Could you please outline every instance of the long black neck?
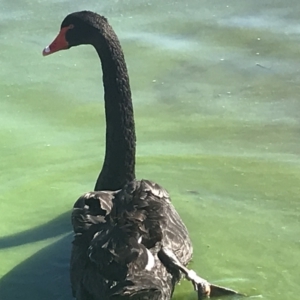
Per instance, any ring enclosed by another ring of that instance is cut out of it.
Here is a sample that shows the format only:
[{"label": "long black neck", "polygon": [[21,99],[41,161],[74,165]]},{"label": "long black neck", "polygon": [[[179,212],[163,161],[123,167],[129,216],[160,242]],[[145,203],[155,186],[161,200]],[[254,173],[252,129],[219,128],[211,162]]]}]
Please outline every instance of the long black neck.
[{"label": "long black neck", "polygon": [[135,178],[135,144],[136,140],[135,133],[134,117],[128,73],[122,49],[117,37],[108,24],[105,31],[99,31],[99,36],[94,40],[93,44],[100,58],[102,65],[106,119],[106,146],[105,157],[102,169],[100,173],[95,186],[95,190],[117,190],[123,187],[128,182]]}]

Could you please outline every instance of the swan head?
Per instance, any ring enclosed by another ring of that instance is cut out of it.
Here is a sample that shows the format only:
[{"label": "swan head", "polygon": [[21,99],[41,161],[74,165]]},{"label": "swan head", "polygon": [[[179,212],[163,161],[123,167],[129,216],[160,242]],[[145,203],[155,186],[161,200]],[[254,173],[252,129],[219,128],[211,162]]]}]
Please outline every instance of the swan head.
[{"label": "swan head", "polygon": [[105,34],[105,31],[108,25],[106,18],[95,13],[90,11],[83,11],[72,13],[65,17],[61,25],[61,28],[57,36],[49,46],[45,47],[42,53],[45,56],[49,55],[58,51],[68,49],[74,46],[85,44],[93,44],[97,39],[97,37],[99,41],[99,30],[103,34]]}]

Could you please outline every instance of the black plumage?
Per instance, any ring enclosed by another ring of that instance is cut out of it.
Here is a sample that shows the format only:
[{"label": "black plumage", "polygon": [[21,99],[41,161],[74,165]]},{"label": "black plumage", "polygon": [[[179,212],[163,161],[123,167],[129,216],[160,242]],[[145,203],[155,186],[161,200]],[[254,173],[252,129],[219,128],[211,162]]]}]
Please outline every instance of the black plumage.
[{"label": "black plumage", "polygon": [[[126,184],[121,190],[115,192],[99,191],[87,193],[80,198],[75,204],[72,216],[75,237],[72,254],[71,265],[71,279],[74,295],[78,299],[86,299],[81,296],[83,292],[94,297],[89,299],[113,299],[131,297],[130,299],[170,299],[175,285],[181,278],[180,271],[169,268],[162,263],[158,255],[162,247],[167,247],[173,251],[182,264],[186,265],[192,257],[192,247],[187,230],[171,202],[168,193],[157,184],[147,180],[135,181]],[[154,258],[153,265],[147,268],[149,260],[148,250]],[[92,212],[98,211],[99,215],[94,214],[91,216],[90,207],[93,207]],[[103,208],[106,208],[106,216],[103,218]],[[87,228],[83,232],[82,228]]]},{"label": "black plumage", "polygon": [[122,49],[115,33],[104,17],[92,12],[84,11],[68,15],[62,23],[60,33],[53,43],[44,50],[44,56],[56,51],[83,44],[91,44],[96,49],[102,64],[106,122],[106,147],[104,163],[93,192],[86,193],[76,201],[72,214],[72,223],[75,235],[73,244],[70,268],[71,283],[74,297],[78,300],[133,299],[155,299],[166,300],[171,298],[176,283],[180,280],[181,274],[178,268],[171,264],[167,265],[162,262],[158,255],[162,248],[170,249],[184,267],[191,260],[193,250],[187,229],[172,204],[168,193],[158,184],[146,180],[136,181],[135,176],[135,145],[136,141],[132,100],[127,69]]}]

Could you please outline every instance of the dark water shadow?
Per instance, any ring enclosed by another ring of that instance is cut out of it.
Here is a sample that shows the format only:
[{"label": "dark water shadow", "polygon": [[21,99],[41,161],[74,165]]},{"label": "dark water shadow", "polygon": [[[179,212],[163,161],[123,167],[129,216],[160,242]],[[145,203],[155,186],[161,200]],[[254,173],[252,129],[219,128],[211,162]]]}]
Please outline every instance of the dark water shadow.
[{"label": "dark water shadow", "polygon": [[0,238],[0,249],[18,246],[39,241],[46,239],[55,237],[66,233],[72,231],[71,224],[71,212],[69,211],[64,213],[52,220],[44,224],[26,231],[8,236]]},{"label": "dark water shadow", "polygon": [[49,246],[48,246],[36,253],[13,269],[0,280],[0,299],[7,300],[72,300],[71,293],[69,275],[69,263],[71,248],[72,235],[71,233]]},{"label": "dark water shadow", "polygon": [[71,293],[69,275],[69,264],[71,249],[72,233],[71,222],[70,217],[71,213],[67,211],[54,219],[44,224],[29,230],[23,232],[0,238],[0,249],[20,246],[25,244],[32,243],[66,234],[63,238],[44,248],[21,263],[0,279],[0,299],[7,300],[41,300],[72,300]]}]

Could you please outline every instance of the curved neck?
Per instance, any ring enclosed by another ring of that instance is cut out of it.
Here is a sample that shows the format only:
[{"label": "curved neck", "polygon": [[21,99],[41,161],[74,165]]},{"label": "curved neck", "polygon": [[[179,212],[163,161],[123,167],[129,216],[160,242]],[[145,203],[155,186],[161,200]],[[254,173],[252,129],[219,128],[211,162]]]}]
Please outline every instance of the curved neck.
[{"label": "curved neck", "polygon": [[134,117],[128,73],[122,49],[117,37],[111,27],[108,25],[105,32],[100,32],[92,44],[95,48],[100,58],[102,66],[105,104],[106,124],[106,146],[105,157],[102,169],[100,173],[95,186],[95,190],[117,190],[121,188],[128,182],[135,178],[135,144],[136,140],[135,133]]}]

